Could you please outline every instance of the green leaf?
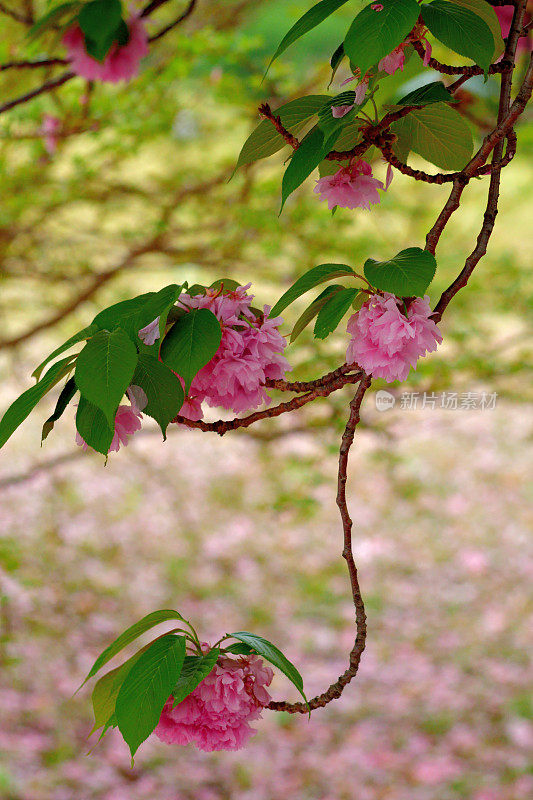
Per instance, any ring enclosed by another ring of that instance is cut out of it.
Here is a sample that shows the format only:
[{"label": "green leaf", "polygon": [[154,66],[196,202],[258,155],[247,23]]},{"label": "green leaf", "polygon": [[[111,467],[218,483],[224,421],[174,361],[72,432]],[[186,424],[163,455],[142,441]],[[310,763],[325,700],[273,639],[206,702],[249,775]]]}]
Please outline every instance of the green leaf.
[{"label": "green leaf", "polygon": [[240,283],[232,279],[226,278],[222,278],[214,281],[209,287],[211,289],[223,290],[227,292],[230,291],[234,291],[242,285]]},{"label": "green leaf", "polygon": [[146,395],[148,402],[143,411],[158,422],[165,440],[167,426],[179,412],[184,402],[184,391],[178,378],[168,367],[151,356],[141,353],[138,358],[137,365],[131,383],[142,388]]},{"label": "green leaf", "polygon": [[88,401],[81,395],[79,402],[76,417],[76,428],[78,432],[87,445],[94,449],[95,451],[107,456],[114,434],[114,422],[111,427],[108,421],[102,410]]},{"label": "green leaf", "polygon": [[325,136],[318,126],[314,126],[301,142],[299,147],[294,152],[284,174],[282,182],[282,201],[280,214],[287,199],[317,167],[330,150],[333,143],[332,137]]},{"label": "green leaf", "polygon": [[341,320],[349,309],[352,303],[359,292],[359,288],[344,288],[330,296],[319,311],[314,329],[314,334],[315,338],[323,339],[336,329]]},{"label": "green leaf", "polygon": [[69,403],[76,393],[76,386],[74,378],[70,378],[66,383],[61,392],[57,401],[55,409],[53,413],[45,422],[42,429],[41,443],[45,440],[53,428],[56,421],[61,417]]},{"label": "green leaf", "polygon": [[325,304],[330,296],[337,293],[346,287],[339,284],[334,284],[327,287],[303,313],[298,319],[293,328],[290,339],[291,345],[300,334],[317,315],[321,309]]},{"label": "green leaf", "polygon": [[64,352],[74,345],[84,340],[89,339],[92,335],[98,331],[98,326],[93,323],[89,326],[76,333],[60,346],[53,351],[33,372],[31,376],[39,380],[41,374],[45,366],[56,357]]},{"label": "green leaf", "polygon": [[130,670],[120,688],[116,702],[116,716],[118,727],[131,752],[132,758],[140,745],[154,730],[159,721],[162,710],[178,679],[184,662],[186,641],[184,636],[168,635],[154,641],[144,652]]},{"label": "green leaf", "polygon": [[490,65],[495,48],[495,41],[491,30],[485,21],[478,14],[466,7],[447,0],[434,0],[430,3],[420,5],[420,11],[424,22],[435,38],[457,53],[471,59],[486,71]]},{"label": "green leaf", "polygon": [[131,299],[119,302],[102,311],[94,318],[93,323],[101,330],[112,330],[118,327],[122,328],[136,344],[139,344],[138,331],[153,321],[156,317],[160,315],[160,333],[163,333],[167,316],[170,309],[179,297],[184,285],[171,284],[156,292],[145,293]]},{"label": "green leaf", "polygon": [[270,317],[276,317],[295,300],[308,291],[318,285],[324,282],[335,278],[347,276],[354,276],[355,274],[352,268],[344,264],[326,263],[315,267],[311,269],[303,275],[285,292],[272,309],[270,313]]},{"label": "green leaf", "polygon": [[436,268],[436,261],[434,256],[429,252],[413,246],[400,252],[390,260],[380,262],[370,258],[365,262],[364,269],[365,277],[375,288],[389,292],[399,297],[416,296],[423,296],[435,274]]},{"label": "green leaf", "polygon": [[253,648],[249,645],[241,642],[237,642],[230,645],[224,649],[226,653],[229,653],[233,655],[249,655],[255,652]]},{"label": "green leaf", "polygon": [[54,364],[37,384],[28,389],[11,404],[0,421],[0,449],[4,445],[13,433],[28,416],[36,405],[48,391],[68,373],[71,368],[72,357],[67,357]]},{"label": "green leaf", "polygon": [[307,699],[303,690],[303,679],[296,667],[292,664],[276,646],[262,637],[245,631],[241,631],[231,634],[232,637],[251,646],[255,652],[264,658],[283,672],[296,687],[307,704]]},{"label": "green leaf", "polygon": [[483,19],[490,29],[494,40],[494,50],[491,59],[493,63],[502,55],[505,49],[500,23],[493,7],[485,0],[450,0],[451,2],[464,7],[470,10]]},{"label": "green leaf", "polygon": [[91,2],[85,4],[82,9],[78,17],[78,23],[85,36],[96,42],[107,39],[110,36],[117,30],[121,21],[122,10],[120,0],[91,0]]},{"label": "green leaf", "polygon": [[405,117],[393,123],[391,129],[400,139],[403,149],[412,150],[441,169],[448,170],[461,170],[472,157],[473,145],[472,135],[468,125],[460,114],[448,105],[443,103],[436,103],[432,105],[413,110]]},{"label": "green leaf", "polygon": [[100,331],[91,338],[77,358],[75,374],[76,384],[84,398],[103,411],[109,424],[113,428],[118,405],[131,381],[137,362],[137,352],[135,346],[125,331],[119,328],[110,333],[106,331]]},{"label": "green leaf", "polygon": [[176,620],[185,621],[182,615],[178,612],[174,610],[165,609],[153,612],[147,615],[126,630],[110,645],[100,654],[94,663],[86,677],[82,685],[93,676],[107,663],[133,641],[150,629],[163,622],[170,620]]},{"label": "green leaf", "polygon": [[[286,144],[285,139],[276,130],[269,120],[263,120],[247,139],[240,153],[235,170],[242,166],[270,156],[282,149]],[[274,114],[280,118],[285,128],[291,133],[296,135],[314,115],[316,115],[328,98],[328,95],[309,95],[289,102],[275,110]]]},{"label": "green leaf", "polygon": [[171,369],[181,376],[185,383],[185,390],[188,392],[193,379],[200,369],[207,364],[216,353],[220,345],[221,337],[221,329],[219,321],[213,313],[206,308],[193,310],[177,320],[163,341],[161,348],[161,359]]},{"label": "green leaf", "polygon": [[85,48],[88,55],[101,63],[104,61],[115,40],[115,34],[111,33],[107,37],[94,40],[86,35],[84,39]]},{"label": "green leaf", "polygon": [[376,11],[372,9],[373,2],[366,6],[355,18],[346,36],[344,43],[344,48],[354,68],[359,68],[362,77],[374,65],[398,46],[412,29],[417,21],[420,10],[416,0],[384,0],[382,11]]},{"label": "green leaf", "polygon": [[214,667],[220,654],[220,650],[217,646],[204,655],[187,659],[182,668],[181,673],[172,691],[174,699],[173,708],[181,702],[198,686],[200,682],[210,674]]},{"label": "green leaf", "polygon": [[397,101],[395,105],[400,106],[423,106],[440,102],[454,102],[454,98],[441,81],[431,82],[412,91]]},{"label": "green leaf", "polygon": [[135,654],[123,664],[107,673],[101,678],[97,682],[94,687],[92,695],[92,702],[95,721],[92,733],[102,726],[108,726],[112,717],[115,715],[116,700],[120,689],[128,673],[140,657],[147,648],[144,648]]},{"label": "green leaf", "polygon": [[348,1],[346,0],[321,0],[301,17],[291,28],[281,41],[267,68],[267,72],[271,65],[279,56],[285,50],[302,36],[316,27]]}]

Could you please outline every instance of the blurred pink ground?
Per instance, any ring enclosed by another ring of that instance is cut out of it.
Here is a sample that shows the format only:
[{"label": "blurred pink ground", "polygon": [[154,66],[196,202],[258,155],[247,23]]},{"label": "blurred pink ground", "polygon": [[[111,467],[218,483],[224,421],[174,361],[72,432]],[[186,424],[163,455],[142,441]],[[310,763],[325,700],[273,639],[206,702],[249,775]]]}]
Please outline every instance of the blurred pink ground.
[{"label": "blurred pink ground", "polygon": [[[338,701],[306,718],[266,713],[247,749],[236,753],[204,754],[191,748],[169,747],[152,738],[140,749],[132,772],[126,747],[113,731],[89,757],[90,689],[71,697],[97,653],[124,627],[151,609],[174,606],[196,621],[202,638],[211,639],[227,630],[252,629],[276,641],[301,668],[309,695],[323,688],[344,669],[354,632],[334,498],[335,458],[322,447],[329,434],[291,436],[263,446],[246,436],[218,438],[191,432],[174,432],[163,447],[158,437],[140,435],[104,469],[100,458],[87,455],[2,491],[0,555],[4,629],[0,686],[0,795],[10,800],[330,800],[521,800],[532,797],[531,640],[533,556],[526,532],[530,524],[524,486],[531,469],[526,442],[531,430],[531,409],[501,402],[494,411],[387,411],[393,442],[368,430],[359,432],[351,469],[350,498],[355,524],[355,550],[369,617],[369,641],[358,678]],[[1,478],[74,446],[67,419],[44,452],[37,453],[38,419],[15,436],[5,450]],[[287,682],[277,674],[270,691],[274,697],[294,696]],[[369,422],[383,422],[370,397],[365,413]]]}]

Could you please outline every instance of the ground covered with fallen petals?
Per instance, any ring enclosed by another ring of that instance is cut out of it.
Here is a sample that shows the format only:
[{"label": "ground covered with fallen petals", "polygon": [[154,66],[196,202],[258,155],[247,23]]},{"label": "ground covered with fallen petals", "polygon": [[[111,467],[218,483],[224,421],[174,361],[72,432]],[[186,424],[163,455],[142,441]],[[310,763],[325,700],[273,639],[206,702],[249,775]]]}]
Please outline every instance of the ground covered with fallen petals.
[{"label": "ground covered with fallen petals", "polygon": [[[367,427],[359,432],[350,471],[349,499],[356,524],[354,545],[369,617],[369,640],[358,678],[338,701],[308,718],[267,712],[248,748],[237,753],[205,754],[190,748],[169,747],[150,737],[130,770],[127,748],[114,730],[89,756],[90,690],[72,696],[96,655],[122,629],[155,608],[174,607],[195,621],[203,638],[213,640],[225,631],[249,629],[275,640],[301,669],[310,695],[322,689],[343,670],[355,633],[334,497],[335,442],[333,433],[287,435],[265,445],[245,434],[219,437],[175,430],[163,447],[156,435],[141,434],[103,469],[102,459],[78,452],[49,471],[38,471],[29,443],[39,440],[39,419],[29,422],[1,466],[3,535],[0,550],[3,631],[0,688],[0,795],[11,800],[272,800],[282,797],[317,800],[524,800],[533,794],[530,647],[533,563],[526,499],[531,408],[504,399],[492,410],[377,411],[371,395],[366,404]],[[73,451],[66,420],[45,457]],[[272,687],[275,698],[293,697],[292,687],[278,674]]]}]

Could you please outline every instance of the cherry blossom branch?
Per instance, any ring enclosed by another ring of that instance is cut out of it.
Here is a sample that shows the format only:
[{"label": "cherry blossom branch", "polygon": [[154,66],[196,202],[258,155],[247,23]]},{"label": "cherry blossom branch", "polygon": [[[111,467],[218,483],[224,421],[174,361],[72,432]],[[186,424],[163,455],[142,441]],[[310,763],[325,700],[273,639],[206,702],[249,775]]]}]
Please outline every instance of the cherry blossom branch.
[{"label": "cherry blossom branch", "polygon": [[[533,85],[532,55],[529,66],[520,89],[511,108],[509,110],[512,82],[512,69],[502,73],[502,82],[497,126],[484,140],[481,146],[469,163],[454,181],[452,190],[446,203],[426,237],[426,249],[434,254],[440,238],[452,214],[459,208],[462,192],[477,169],[485,163],[492,150],[494,150],[493,161],[501,160],[504,139],[512,129],[514,124],[525,108],[531,96]],[[514,64],[521,22],[527,0],[519,0],[508,37],[505,56]],[[494,193],[499,191],[499,180],[495,183],[491,180],[489,195],[492,201]],[[499,175],[499,168],[492,175]]]},{"label": "cherry blossom branch", "polygon": [[[77,76],[73,72],[67,71],[55,79],[47,81],[37,88],[19,97],[0,105],[0,114],[4,113],[41,95],[53,91]],[[51,66],[69,63],[66,59],[48,59],[47,64],[42,61],[30,62],[32,61],[10,62],[4,66],[0,65],[0,70],[17,68],[25,69],[47,65]],[[189,17],[196,5],[197,0],[190,0],[188,7],[176,20],[148,40],[151,42],[156,41]],[[149,3],[141,13],[141,17],[147,17],[169,0],[154,0]],[[0,11],[13,16],[11,12],[0,3]],[[32,21],[19,19],[27,24],[32,24]]]},{"label": "cherry blossom branch", "polygon": [[357,632],[355,642],[349,657],[349,666],[341,676],[324,692],[311,699],[308,705],[302,702],[290,703],[286,701],[273,701],[267,706],[270,710],[304,714],[311,710],[323,707],[333,700],[340,697],[344,689],[357,673],[361,657],[365,647],[367,630],[365,609],[359,585],[357,570],[353,555],[352,544],[352,522],[347,505],[346,492],[347,472],[349,453],[354,440],[355,431],[360,419],[360,409],[365,394],[371,384],[371,378],[363,373],[356,393],[350,404],[349,418],[342,438],[339,454],[337,502],[343,526],[344,544],[342,555],[347,564],[355,609]]},{"label": "cherry blossom branch", "polygon": [[348,384],[358,383],[364,373],[360,372],[336,377],[323,385],[319,381],[313,382],[317,384],[311,391],[298,395],[289,401],[281,403],[275,406],[258,411],[244,417],[227,420],[219,420],[209,423],[202,420],[194,421],[178,414],[171,422],[182,424],[189,428],[198,429],[204,432],[214,432],[221,436],[230,431],[248,427],[263,419],[272,418],[298,409],[320,397],[324,398]]},{"label": "cherry blossom branch", "polygon": [[1,72],[11,69],[25,69],[40,68],[61,65],[66,65],[70,62],[66,59],[60,58],[49,58],[40,60],[32,61],[27,60],[25,61],[16,61],[8,62],[0,65],[0,72]]},{"label": "cherry blossom branch", "polygon": [[[456,66],[446,65],[432,57],[424,63],[430,67],[443,74],[450,75],[460,75],[466,78],[484,74],[484,70],[476,65],[470,66],[466,65],[460,66]],[[490,65],[488,72],[492,75],[506,71],[510,66],[508,61],[503,60]],[[424,60],[426,51],[420,41],[412,41],[413,47],[422,60]]]}]

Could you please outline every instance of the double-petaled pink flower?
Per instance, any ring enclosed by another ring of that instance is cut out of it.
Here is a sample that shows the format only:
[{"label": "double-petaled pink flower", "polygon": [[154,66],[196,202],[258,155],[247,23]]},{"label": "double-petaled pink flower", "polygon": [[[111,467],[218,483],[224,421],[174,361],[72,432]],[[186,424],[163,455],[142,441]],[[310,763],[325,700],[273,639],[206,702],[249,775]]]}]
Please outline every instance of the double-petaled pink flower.
[{"label": "double-petaled pink flower", "polygon": [[365,160],[359,160],[353,164],[342,168],[332,175],[325,176],[319,179],[314,191],[320,195],[320,201],[327,201],[330,211],[337,206],[350,209],[361,208],[370,210],[371,205],[380,202],[380,196],[377,190],[386,188],[382,182],[372,176],[372,168]]},{"label": "double-petaled pink flower", "polygon": [[78,75],[88,80],[115,83],[122,81],[129,81],[138,74],[140,61],[148,52],[148,40],[144,24],[141,18],[133,15],[128,22],[129,40],[124,46],[115,41],[111,48],[101,63],[87,53],[84,35],[81,29],[77,24],[68,29],[64,36],[62,41],[67,50],[72,70]]},{"label": "double-petaled pink flower", "polygon": [[[247,293],[250,284],[231,291],[220,289],[207,289],[205,294],[192,296],[185,293],[180,296],[180,303],[190,309],[206,308],[213,312],[220,322],[222,331],[221,342],[216,354],[197,374],[193,380],[187,397],[180,411],[180,415],[192,420],[202,419],[202,401],[213,407],[221,407],[237,413],[255,408],[264,403],[270,403],[270,398],[264,389],[267,379],[282,379],[290,367],[283,354],[287,344],[286,339],[278,332],[283,318],[269,318],[270,307],[265,306],[262,314],[258,315],[251,310],[253,296]],[[139,331],[139,336],[148,344],[153,344],[159,338],[158,321],[154,322]]]},{"label": "double-petaled pink flower", "polygon": [[243,747],[255,731],[249,724],[260,717],[262,710],[271,700],[266,688],[271,682],[274,673],[256,656],[244,656],[237,659],[221,656],[213,670],[196,688],[193,692],[173,709],[173,696],[165,704],[155,733],[161,741],[170,744],[185,745],[191,743],[203,751],[237,750]]},{"label": "double-petaled pink flower", "polygon": [[442,342],[442,337],[436,323],[430,318],[432,313],[428,296],[413,299],[405,315],[400,309],[401,301],[392,294],[384,292],[383,296],[375,294],[349,320],[347,329],[352,338],[348,346],[346,358],[348,364],[356,363],[371,376],[384,378],[388,382],[406,379],[411,367],[416,368],[418,358],[437,349],[437,345]]}]

